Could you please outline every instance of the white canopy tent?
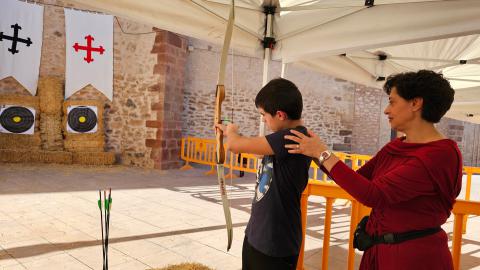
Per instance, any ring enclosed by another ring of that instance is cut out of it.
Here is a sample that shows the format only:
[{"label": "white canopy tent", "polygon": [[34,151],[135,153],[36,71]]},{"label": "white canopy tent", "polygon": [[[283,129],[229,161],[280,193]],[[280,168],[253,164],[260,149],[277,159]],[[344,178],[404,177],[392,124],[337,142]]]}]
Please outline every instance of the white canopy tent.
[{"label": "white canopy tent", "polygon": [[[474,0],[263,0],[236,0],[234,40],[231,45],[237,50],[253,55],[270,57],[269,50],[265,50],[262,42],[267,34],[266,28],[272,29],[272,36],[276,42],[272,57],[285,63],[296,63],[333,76],[374,87],[381,87],[385,77],[393,73],[422,69],[430,69],[443,73],[457,91],[454,104],[447,116],[460,120],[480,123],[480,0]],[[222,44],[231,0],[83,0],[65,0],[79,6],[123,17],[153,25],[159,28],[219,44]],[[265,5],[276,7],[271,26],[266,27]]]}]

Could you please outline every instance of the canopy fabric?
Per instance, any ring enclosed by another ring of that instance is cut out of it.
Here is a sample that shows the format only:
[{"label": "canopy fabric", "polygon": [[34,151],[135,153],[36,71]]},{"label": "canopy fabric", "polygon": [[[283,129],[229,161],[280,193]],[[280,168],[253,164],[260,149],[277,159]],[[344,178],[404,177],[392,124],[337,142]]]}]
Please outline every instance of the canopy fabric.
[{"label": "canopy fabric", "polygon": [[[480,123],[480,49],[480,1],[474,0],[325,0],[235,0],[236,19],[232,43],[234,49],[251,55],[262,56],[265,27],[264,6],[276,6],[272,32],[277,42],[273,55],[273,59],[281,60],[285,63],[296,63],[333,76],[374,87],[382,87],[383,78],[393,73],[417,70],[427,68],[443,73],[457,91],[456,100],[448,116],[460,120]],[[67,3],[73,3],[77,6],[127,18],[163,29],[218,44],[222,44],[231,0],[170,0],[166,1],[148,0],[66,0]],[[465,88],[469,91],[459,90]],[[373,6],[367,4],[373,2]]]}]

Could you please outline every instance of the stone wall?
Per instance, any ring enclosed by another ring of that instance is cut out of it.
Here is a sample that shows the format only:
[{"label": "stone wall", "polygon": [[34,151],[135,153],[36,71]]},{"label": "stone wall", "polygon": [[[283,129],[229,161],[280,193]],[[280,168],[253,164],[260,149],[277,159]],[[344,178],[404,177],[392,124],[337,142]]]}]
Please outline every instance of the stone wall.
[{"label": "stone wall", "polygon": [[[288,65],[285,78],[293,81],[303,94],[304,108],[302,117],[307,127],[322,137],[334,150],[367,154],[372,154],[380,147],[389,140],[390,133],[387,121],[381,121],[385,103],[385,94],[379,90],[363,87],[356,84],[317,73],[301,66],[293,65]],[[208,138],[213,138],[213,116],[215,93],[215,88],[219,64],[220,47],[194,39],[190,39],[190,45],[194,48],[189,53],[187,60],[187,68],[183,117],[184,121],[182,128],[184,135]],[[254,104],[255,97],[262,85],[262,77],[263,59],[234,54],[229,56],[227,67],[226,90],[226,99],[222,108],[223,118],[233,119],[240,126],[240,130],[244,135],[253,136],[258,134],[259,122],[259,115]],[[270,64],[269,79],[279,77],[281,72],[281,63],[273,60]]]},{"label": "stone wall", "polygon": [[[117,161],[124,164],[150,168],[171,168],[180,166],[179,149],[181,134],[180,122],[181,118],[180,114],[183,102],[183,77],[186,55],[186,39],[177,35],[118,17],[118,22],[114,19],[114,64],[113,101],[109,100],[90,85],[77,92],[68,99],[81,100],[91,99],[104,101],[105,106],[104,121],[106,136],[106,150],[115,152],[117,156]],[[44,32],[40,71],[40,77],[47,76],[57,76],[64,80],[65,76],[65,20],[63,7],[49,5],[63,5],[63,1],[49,0],[36,2],[45,3],[44,8]],[[29,93],[11,77],[0,81],[0,93],[22,94],[29,95]],[[132,34],[132,33],[149,33],[147,34]]]},{"label": "stone wall", "polygon": [[[299,88],[303,95],[304,105],[303,118],[306,126],[321,136],[334,150],[371,155],[375,153],[384,145],[390,141],[391,131],[387,118],[383,112],[388,103],[388,96],[380,89],[370,88],[317,73],[301,66],[288,65],[285,78],[292,80]],[[182,129],[184,136],[192,136],[206,138],[214,138],[212,127],[215,89],[221,48],[208,43],[191,38],[189,42],[193,50],[188,53],[185,82],[183,121]],[[230,54],[227,65],[226,94],[223,110],[223,118],[233,119],[240,127],[241,132],[245,135],[252,136],[258,135],[259,117],[254,105],[254,99],[262,84],[262,59],[234,53],[234,57]],[[443,134],[457,142],[463,154],[466,165],[480,166],[480,126],[452,119],[444,118],[437,126]],[[280,76],[281,64],[273,60],[270,64],[269,80]]]},{"label": "stone wall", "polygon": [[151,108],[156,114],[156,120],[150,120],[146,122],[146,128],[153,128],[157,130],[153,139],[147,139],[146,146],[152,148],[151,157],[154,162],[154,168],[165,169],[178,168],[182,164],[179,158],[182,134],[181,130],[182,122],[183,100],[183,94],[185,75],[186,54],[187,40],[167,31],[159,31],[156,36],[152,53],[157,55],[157,63],[154,67],[153,73],[158,75],[160,79],[158,83],[150,87],[148,91],[160,94],[157,103],[152,103]]},{"label": "stone wall", "polygon": [[463,150],[462,152],[463,156],[464,164],[470,166],[480,166],[480,125],[473,124],[469,123],[464,123],[463,144]]},{"label": "stone wall", "polygon": [[447,118],[443,118],[436,126],[444,135],[453,140],[456,141],[459,148],[462,153],[463,163],[467,166],[480,166],[480,125],[470,123]]},{"label": "stone wall", "polygon": [[[119,163],[148,168],[166,169],[179,167],[181,163],[179,157],[181,136],[191,136],[213,138],[213,114],[215,89],[220,59],[220,47],[194,39],[190,39],[121,18],[114,22],[114,92],[113,101],[109,101],[90,85],[73,95],[70,99],[91,99],[102,100],[105,105],[106,150],[115,152]],[[304,67],[288,64],[285,77],[296,83],[304,97],[303,118],[306,126],[321,136],[334,150],[372,155],[390,140],[390,128],[383,111],[387,103],[387,96],[380,90],[366,87],[317,73]],[[223,108],[223,118],[228,118],[239,124],[244,135],[253,136],[258,134],[259,116],[254,105],[254,99],[262,85],[263,60],[234,52],[227,61],[226,98]],[[44,32],[40,76],[56,76],[65,79],[65,33],[63,7],[45,5]],[[447,136],[457,141],[463,153],[465,164],[480,166],[480,126],[450,119],[443,119],[437,126]],[[11,77],[0,80],[0,94],[8,93],[28,95],[30,94]],[[277,61],[271,61],[269,79],[280,76],[281,64]],[[36,2],[59,5],[63,5],[63,1],[45,0]],[[187,50],[187,45],[191,45],[192,50]]]}]

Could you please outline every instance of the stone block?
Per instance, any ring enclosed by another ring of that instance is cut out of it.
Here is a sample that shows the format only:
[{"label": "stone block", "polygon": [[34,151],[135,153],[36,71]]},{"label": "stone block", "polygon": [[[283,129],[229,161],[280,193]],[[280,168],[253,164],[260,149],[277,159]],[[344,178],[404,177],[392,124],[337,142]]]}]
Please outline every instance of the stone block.
[{"label": "stone block", "polygon": [[162,141],[161,140],[153,139],[146,139],[145,141],[145,145],[146,147],[155,148],[161,147],[162,143]]},{"label": "stone block", "polygon": [[145,126],[151,128],[162,128],[163,124],[162,126],[162,121],[151,120],[147,120]]}]

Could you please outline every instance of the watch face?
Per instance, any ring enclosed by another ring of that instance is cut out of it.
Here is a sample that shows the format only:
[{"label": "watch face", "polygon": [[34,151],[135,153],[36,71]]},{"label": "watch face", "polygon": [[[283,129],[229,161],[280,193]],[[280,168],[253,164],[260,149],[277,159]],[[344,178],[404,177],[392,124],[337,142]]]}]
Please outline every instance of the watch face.
[{"label": "watch face", "polygon": [[331,156],[331,152],[327,150],[323,152],[322,152],[319,159],[322,163]]}]

